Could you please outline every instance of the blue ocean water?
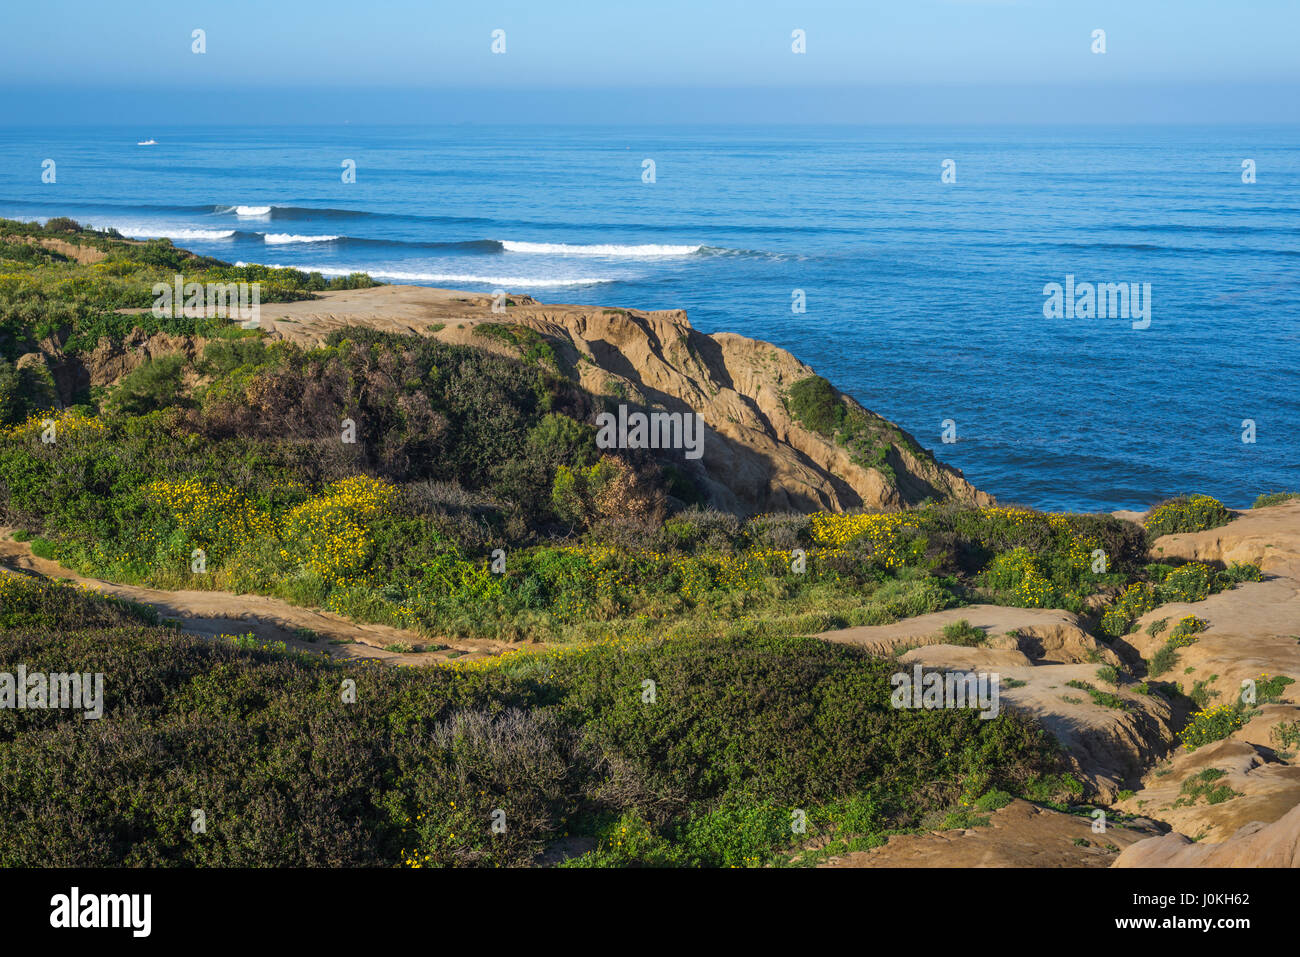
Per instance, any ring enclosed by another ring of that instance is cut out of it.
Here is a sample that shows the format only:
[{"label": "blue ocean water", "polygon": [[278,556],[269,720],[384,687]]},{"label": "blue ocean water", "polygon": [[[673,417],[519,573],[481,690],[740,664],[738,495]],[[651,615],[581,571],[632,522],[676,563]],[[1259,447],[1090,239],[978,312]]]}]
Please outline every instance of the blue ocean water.
[{"label": "blue ocean water", "polygon": [[[366,271],[385,281],[528,293],[546,301],[685,310],[703,332],[733,331],[786,347],[867,407],[898,423],[980,487],[1007,501],[1054,509],[1107,510],[1142,506],[1179,492],[1204,491],[1240,508],[1262,492],[1300,488],[1300,127],[977,129],[810,127],[715,128],[367,127],[344,125],[325,128],[0,129],[0,216],[27,219],[64,215],[136,236],[167,236],[188,249],[230,260],[339,272]],[[1083,282],[1151,283],[1151,323],[1144,330],[1121,318],[1045,318],[1044,285]],[[41,182],[42,160],[56,160],[56,183]],[[1255,161],[1257,182],[1242,182],[1242,160]],[[957,442],[941,442],[943,420],[955,422]],[[791,311],[794,290],[804,291],[807,312]],[[346,159],[356,162],[356,182],[341,181]],[[1256,442],[1242,442],[1245,419],[1255,422]],[[948,159],[955,163],[956,183],[940,181]],[[643,182],[644,160],[654,160],[654,183]]]}]

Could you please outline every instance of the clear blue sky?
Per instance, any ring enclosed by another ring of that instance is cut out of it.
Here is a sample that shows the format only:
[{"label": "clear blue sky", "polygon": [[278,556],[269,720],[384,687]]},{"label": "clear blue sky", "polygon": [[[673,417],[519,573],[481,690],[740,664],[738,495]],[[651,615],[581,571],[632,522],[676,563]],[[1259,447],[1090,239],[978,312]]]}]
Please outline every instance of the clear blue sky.
[{"label": "clear blue sky", "polygon": [[[0,43],[0,93],[7,103],[0,123],[107,121],[284,121],[330,118],[397,120],[415,109],[441,119],[542,120],[760,120],[781,123],[821,120],[1050,121],[1296,121],[1300,116],[1299,0],[823,0],[498,0],[347,0],[129,0],[45,0],[30,4],[7,3]],[[807,54],[792,55],[790,35],[795,27],[807,31]],[[507,54],[491,54],[491,31],[506,30]],[[191,53],[191,30],[206,30],[207,54]],[[1107,54],[1092,54],[1090,34],[1105,29]],[[230,96],[240,96],[247,114],[241,118]]]}]

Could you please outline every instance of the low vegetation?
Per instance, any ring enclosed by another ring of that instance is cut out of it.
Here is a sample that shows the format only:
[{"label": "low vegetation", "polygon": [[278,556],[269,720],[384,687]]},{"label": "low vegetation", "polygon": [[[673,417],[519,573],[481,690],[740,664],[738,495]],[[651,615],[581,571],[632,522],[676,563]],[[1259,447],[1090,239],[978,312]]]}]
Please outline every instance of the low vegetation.
[{"label": "low vegetation", "polygon": [[[327,279],[320,274],[255,265],[235,266],[177,248],[165,239],[133,242],[110,230],[95,230],[65,218],[54,218],[44,225],[0,219],[0,399],[0,425],[22,420],[30,410],[50,407],[43,383],[15,379],[14,363],[22,355],[55,345],[67,354],[93,350],[101,341],[120,342],[136,329],[144,334],[209,335],[228,325],[228,319],[152,315],[155,283],[173,284],[179,275],[185,283],[259,283],[262,303],[310,299],[318,291],[375,285],[363,273]],[[121,309],[151,310],[132,314],[120,313]]]},{"label": "low vegetation", "polygon": [[971,647],[983,644],[986,639],[985,632],[973,626],[965,619],[961,619],[943,627],[941,634],[943,644]]},{"label": "low vegetation", "polygon": [[1127,710],[1128,706],[1127,702],[1119,695],[1099,689],[1091,683],[1075,679],[1066,682],[1066,686],[1085,691],[1096,705],[1117,710]]},{"label": "low vegetation", "polygon": [[1152,656],[1148,665],[1148,675],[1154,678],[1171,671],[1177,663],[1179,650],[1196,642],[1198,634],[1208,628],[1208,622],[1194,616],[1186,616],[1178,622],[1163,645]]},{"label": "low vegetation", "polygon": [[1229,737],[1259,713],[1258,705],[1277,703],[1283,700],[1287,687],[1295,683],[1295,679],[1282,675],[1263,675],[1253,681],[1253,693],[1244,689],[1233,703],[1204,708],[1192,715],[1188,723],[1179,734],[1179,739],[1186,751],[1193,751],[1207,744]]},{"label": "low vegetation", "polygon": [[1222,503],[1208,495],[1199,494],[1174,498],[1159,504],[1148,515],[1145,525],[1152,538],[1170,534],[1202,531],[1224,525],[1231,520],[1232,514]]},{"label": "low vegetation", "polygon": [[1300,492],[1277,492],[1258,496],[1252,505],[1252,508],[1262,508],[1283,503],[1284,502],[1300,498]]},{"label": "low vegetation", "polygon": [[[463,666],[423,669],[350,666],[245,640],[214,644],[159,626],[127,607],[53,584],[0,575],[8,617],[0,667],[104,673],[105,716],[89,722],[70,709],[14,711],[0,738],[0,866],[208,865],[227,866],[493,866],[531,863],[569,834],[570,864],[747,866],[780,862],[819,835],[857,846],[991,792],[1065,798],[1078,786],[1058,773],[1054,744],[1031,720],[1009,711],[984,721],[968,710],[909,711],[888,707],[891,661],[811,639],[609,640],[569,653],[511,655]],[[192,831],[193,809],[203,810],[207,829]]]},{"label": "low vegetation", "polygon": [[932,455],[919,447],[911,437],[886,421],[848,402],[822,377],[813,375],[793,383],[787,391],[786,404],[793,418],[809,430],[830,438],[847,449],[851,461],[863,468],[876,470],[889,485],[897,485],[897,475],[890,457],[890,448],[901,447],[917,458],[932,459]]},{"label": "low vegetation", "polygon": [[1171,806],[1175,808],[1194,805],[1202,798],[1211,806],[1241,795],[1225,783],[1215,784],[1228,773],[1220,769],[1206,768],[1184,781],[1180,790],[1180,796]]}]

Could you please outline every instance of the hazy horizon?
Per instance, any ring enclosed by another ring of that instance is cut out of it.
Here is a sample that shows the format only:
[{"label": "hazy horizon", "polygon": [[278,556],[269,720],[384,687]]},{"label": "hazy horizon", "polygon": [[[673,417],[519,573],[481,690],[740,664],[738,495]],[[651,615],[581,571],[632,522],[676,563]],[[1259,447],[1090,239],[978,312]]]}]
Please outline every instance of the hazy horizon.
[{"label": "hazy horizon", "polygon": [[63,126],[209,126],[259,124],[282,126],[333,124],[372,125],[469,124],[534,126],[553,125],[645,126],[661,125],[836,126],[1293,126],[1300,122],[1300,87],[1289,90],[1290,102],[1259,87],[1219,87],[1204,90],[1114,87],[1102,89],[988,89],[969,87],[856,88],[744,90],[710,89],[549,90],[275,89],[73,91],[50,88],[6,91],[10,104],[0,128]]},{"label": "hazy horizon", "polygon": [[[64,125],[112,119],[128,124],[357,122],[670,123],[858,124],[891,123],[1077,124],[1294,123],[1300,120],[1300,65],[1291,44],[1300,31],[1300,5],[1266,0],[1228,17],[1210,0],[1138,5],[1106,0],[1083,7],[1046,0],[919,0],[909,3],[812,2],[796,5],[760,0],[702,7],[682,0],[625,8],[574,0],[539,6],[510,2],[465,9],[399,0],[358,10],[337,0],[261,6],[240,0],[195,10],[149,0],[121,10],[73,0],[6,11],[7,29],[0,39],[0,90],[6,97],[3,125]],[[1104,52],[1098,52],[1095,31],[1104,31]]]}]

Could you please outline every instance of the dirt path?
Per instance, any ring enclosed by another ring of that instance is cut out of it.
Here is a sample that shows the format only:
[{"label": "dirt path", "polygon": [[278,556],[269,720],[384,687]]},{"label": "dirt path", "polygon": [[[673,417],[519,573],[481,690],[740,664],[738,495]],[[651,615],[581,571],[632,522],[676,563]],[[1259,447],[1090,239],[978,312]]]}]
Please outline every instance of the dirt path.
[{"label": "dirt path", "polygon": [[[467,660],[493,656],[516,647],[506,642],[483,639],[447,639],[435,642],[415,632],[378,624],[361,624],[334,613],[293,605],[278,599],[258,595],[196,590],[168,591],[85,578],[53,561],[34,556],[28,543],[12,541],[13,528],[0,528],[0,573],[17,573],[78,582],[108,595],[152,606],[165,618],[176,620],[184,631],[207,638],[251,633],[266,641],[283,641],[291,647],[341,658],[368,658],[394,665],[430,665],[454,659]],[[389,650],[393,645],[404,647],[428,647],[432,650],[418,652]]]}]

